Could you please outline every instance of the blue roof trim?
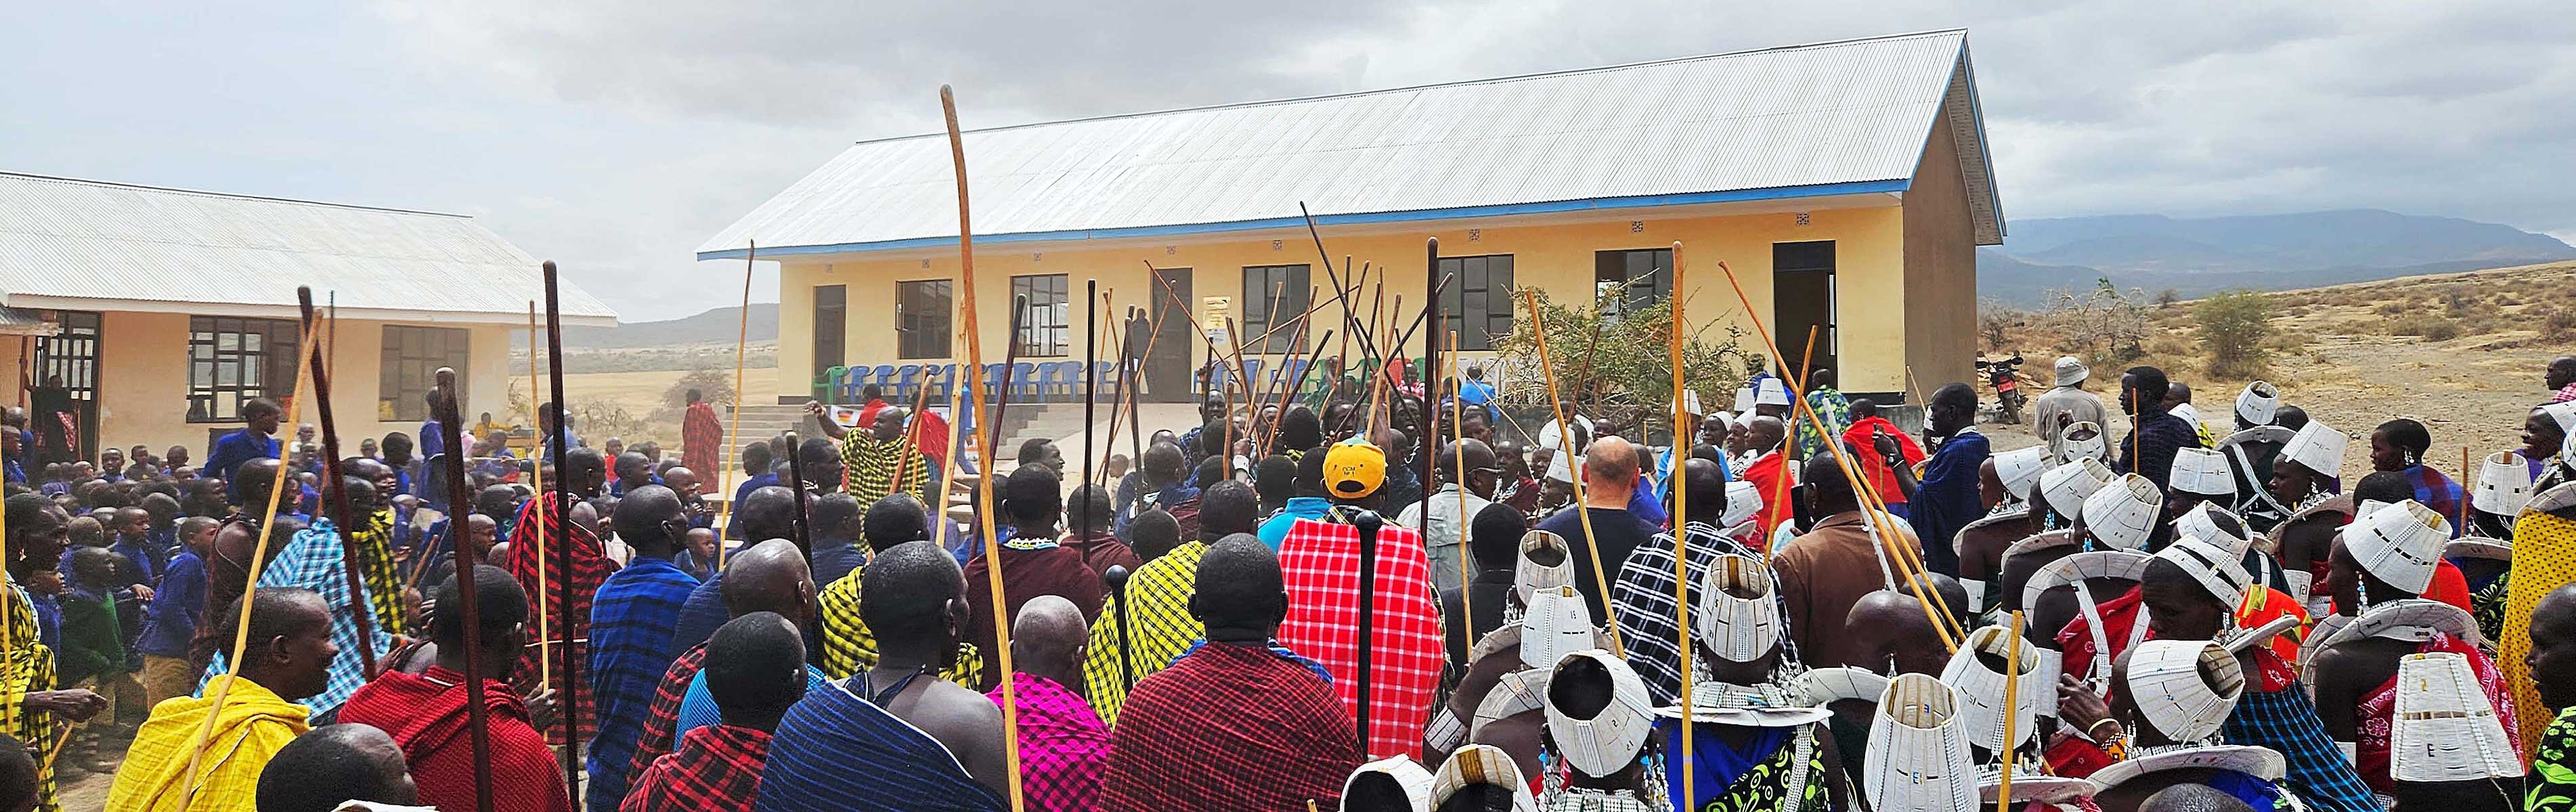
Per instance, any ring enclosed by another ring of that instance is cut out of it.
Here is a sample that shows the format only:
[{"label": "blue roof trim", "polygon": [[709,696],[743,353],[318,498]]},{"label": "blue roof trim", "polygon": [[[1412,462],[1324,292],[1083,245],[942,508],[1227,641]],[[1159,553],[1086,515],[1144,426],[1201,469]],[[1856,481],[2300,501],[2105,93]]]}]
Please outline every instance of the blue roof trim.
[{"label": "blue roof trim", "polygon": [[[1618,197],[1389,212],[1319,215],[1313,218],[1318,225],[1372,224],[1671,206],[1855,194],[1900,193],[1908,189],[1911,178],[1740,190]],[[1303,227],[1304,218],[1287,217],[1213,223],[975,235],[978,243],[1004,243],[1122,239],[1142,237],[1173,236]],[[866,252],[952,246],[959,240],[943,236],[858,243],[793,246],[760,246],[761,257],[793,255]],[[748,254],[744,248],[697,253],[698,260],[743,259]]]}]

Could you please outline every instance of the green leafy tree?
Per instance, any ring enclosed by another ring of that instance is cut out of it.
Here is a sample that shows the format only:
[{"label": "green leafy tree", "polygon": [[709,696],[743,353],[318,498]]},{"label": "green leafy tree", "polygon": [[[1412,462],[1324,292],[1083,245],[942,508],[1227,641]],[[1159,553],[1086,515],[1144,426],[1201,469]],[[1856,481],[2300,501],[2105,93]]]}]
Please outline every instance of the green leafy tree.
[{"label": "green leafy tree", "polygon": [[2209,353],[2209,372],[2224,377],[2257,377],[2264,373],[2268,358],[2266,342],[2272,331],[2273,304],[2266,296],[2252,291],[2241,290],[2217,294],[2200,300],[2193,308],[2199,340]]}]

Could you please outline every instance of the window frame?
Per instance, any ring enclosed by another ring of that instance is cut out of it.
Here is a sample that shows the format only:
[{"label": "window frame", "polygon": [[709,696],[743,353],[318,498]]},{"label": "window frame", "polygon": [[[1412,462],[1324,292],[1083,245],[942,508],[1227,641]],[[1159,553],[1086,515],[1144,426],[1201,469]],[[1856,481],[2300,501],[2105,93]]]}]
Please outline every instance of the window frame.
[{"label": "window frame", "polygon": [[[1311,265],[1303,263],[1242,266],[1242,287],[1237,310],[1243,334],[1234,340],[1244,351],[1259,354],[1294,354],[1301,351],[1298,323],[1307,318],[1306,311],[1311,308]],[[1275,321],[1282,318],[1296,319],[1289,326],[1270,332]],[[1248,346],[1245,341],[1270,333],[1259,347]],[[1271,298],[1273,290],[1279,291],[1276,301]]]},{"label": "window frame", "polygon": [[[293,395],[302,341],[299,322],[288,319],[191,315],[184,351],[186,423],[241,423],[241,405],[256,397],[275,399]],[[235,369],[234,384],[222,384],[220,370],[228,365]],[[219,411],[217,407],[227,393],[232,397],[230,411]],[[249,349],[248,336],[259,336],[257,349]],[[224,349],[224,336],[232,336],[232,349]],[[283,382],[272,388],[271,380]]]},{"label": "window frame", "polygon": [[1512,298],[1514,261],[1513,254],[1439,257],[1438,273],[1449,282],[1442,287],[1442,308],[1445,327],[1457,336],[1455,350],[1467,352],[1492,351],[1496,340],[1511,335],[1514,328],[1515,304]]},{"label": "window frame", "polygon": [[[457,385],[460,404],[469,402],[470,380],[471,334],[467,329],[415,325],[385,324],[381,333],[379,384],[377,417],[381,421],[426,421],[430,416],[425,397],[436,385],[436,370],[443,366],[457,370]],[[406,339],[415,337],[420,340],[420,353],[413,352],[414,344]]]},{"label": "window frame", "polygon": [[[901,360],[941,360],[951,357],[955,312],[955,280],[948,278],[896,281],[895,309],[896,357]],[[917,291],[922,296],[934,296],[942,300],[939,306],[925,309],[933,312],[917,312],[907,308]],[[932,319],[936,320],[936,330],[928,330]]]},{"label": "window frame", "polygon": [[1018,358],[1061,358],[1069,355],[1070,320],[1069,315],[1069,274],[1047,274],[1019,275],[1010,277],[1012,301],[1016,303],[1025,295],[1028,303],[1021,318],[1015,319],[1019,326],[1012,338]]},{"label": "window frame", "polygon": [[[1598,292],[1600,284],[1611,281],[1608,277],[1615,259],[1623,290],[1604,315],[1615,318],[1621,314],[1648,307],[1671,294],[1672,249],[1668,247],[1632,249],[1613,249],[1596,251],[1594,291]],[[1648,264],[1642,275],[1637,271],[1634,260],[1642,256]],[[1647,280],[1644,287],[1640,287],[1640,278]]]}]

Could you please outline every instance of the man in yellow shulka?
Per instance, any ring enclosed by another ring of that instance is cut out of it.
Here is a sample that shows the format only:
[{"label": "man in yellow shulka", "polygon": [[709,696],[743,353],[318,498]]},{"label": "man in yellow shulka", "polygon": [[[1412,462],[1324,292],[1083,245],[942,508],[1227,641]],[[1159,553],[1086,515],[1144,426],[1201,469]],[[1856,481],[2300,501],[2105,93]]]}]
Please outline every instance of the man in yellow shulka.
[{"label": "man in yellow shulka", "polygon": [[[21,584],[37,572],[54,570],[69,539],[69,515],[50,500],[37,494],[22,494],[6,499],[5,583],[0,583],[6,594],[0,596],[0,729],[32,748],[50,749],[66,723],[84,721],[107,707],[105,699],[88,690],[54,690],[53,653],[41,643],[34,604]],[[39,758],[38,789],[40,812],[56,811],[54,774],[49,763]]]},{"label": "man in yellow shulka", "polygon": [[[292,702],[324,691],[329,666],[339,650],[333,639],[333,614],[319,593],[301,588],[273,587],[252,592],[249,632],[238,669],[212,678],[201,697],[178,697],[163,701],[139,729],[110,790],[107,807],[125,812],[254,811],[260,773],[279,749],[308,730],[308,707]],[[238,622],[238,608],[219,621],[229,627]]]}]

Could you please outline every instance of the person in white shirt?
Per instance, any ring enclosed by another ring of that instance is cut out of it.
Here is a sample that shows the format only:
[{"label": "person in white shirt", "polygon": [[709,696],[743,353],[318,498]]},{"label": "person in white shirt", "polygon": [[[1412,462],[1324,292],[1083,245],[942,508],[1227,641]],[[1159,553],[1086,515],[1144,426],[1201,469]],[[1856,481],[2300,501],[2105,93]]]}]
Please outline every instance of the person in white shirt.
[{"label": "person in white shirt", "polygon": [[[1443,587],[1460,584],[1463,553],[1461,528],[1491,502],[1501,473],[1496,455],[1486,443],[1472,438],[1443,444],[1433,464],[1441,487],[1404,509],[1397,519],[1399,526],[1422,528],[1432,584]],[[1462,455],[1466,470],[1463,477],[1457,472]],[[1462,479],[1466,487],[1462,502],[1460,487]],[[1427,510],[1430,523],[1423,524]]]}]

